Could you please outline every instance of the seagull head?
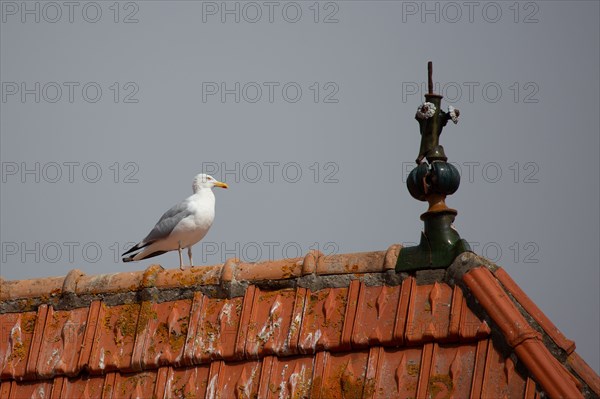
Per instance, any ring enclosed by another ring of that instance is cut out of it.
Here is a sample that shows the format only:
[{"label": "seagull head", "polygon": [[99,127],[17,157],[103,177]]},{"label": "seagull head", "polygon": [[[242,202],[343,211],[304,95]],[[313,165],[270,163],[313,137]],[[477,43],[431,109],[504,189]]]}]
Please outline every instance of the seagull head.
[{"label": "seagull head", "polygon": [[216,179],[211,176],[207,174],[199,174],[194,178],[193,185],[193,192],[196,193],[203,189],[211,189],[214,187],[228,188],[227,184],[216,180]]}]

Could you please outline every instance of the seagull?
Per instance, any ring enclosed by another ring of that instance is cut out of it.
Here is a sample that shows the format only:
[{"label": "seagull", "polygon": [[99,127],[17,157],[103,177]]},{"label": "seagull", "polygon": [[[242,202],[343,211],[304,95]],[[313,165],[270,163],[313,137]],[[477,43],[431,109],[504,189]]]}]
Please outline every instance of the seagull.
[{"label": "seagull", "polygon": [[187,248],[190,265],[192,267],[192,246],[201,240],[207,233],[213,222],[215,214],[215,197],[212,191],[213,187],[229,188],[227,184],[216,180],[212,176],[205,174],[197,174],[194,179],[192,186],[193,194],[164,213],[150,232],[144,239],[123,254],[123,262],[137,261],[157,256],[177,249],[179,253],[180,269],[183,270],[182,248]]}]

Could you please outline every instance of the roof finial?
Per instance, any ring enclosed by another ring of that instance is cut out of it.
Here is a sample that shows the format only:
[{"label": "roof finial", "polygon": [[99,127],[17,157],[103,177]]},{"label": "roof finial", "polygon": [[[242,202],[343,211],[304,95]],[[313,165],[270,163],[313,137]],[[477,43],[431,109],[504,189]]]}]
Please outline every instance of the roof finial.
[{"label": "roof finial", "polygon": [[417,165],[408,176],[407,186],[410,193],[415,199],[429,202],[429,208],[421,217],[425,225],[420,244],[414,247],[403,248],[399,255],[395,271],[410,271],[422,269],[447,268],[457,255],[470,249],[468,244],[451,226],[458,212],[446,206],[445,201],[446,196],[452,194],[458,189],[460,182],[460,175],[458,171],[452,164],[448,163],[443,147],[439,143],[439,136],[450,119],[456,124],[460,114],[458,110],[449,105],[448,112],[441,111],[441,101],[443,96],[433,93],[433,63],[428,61],[428,92],[425,96],[425,102],[419,106],[415,117],[419,124],[421,136],[421,141],[419,154],[416,160]]}]

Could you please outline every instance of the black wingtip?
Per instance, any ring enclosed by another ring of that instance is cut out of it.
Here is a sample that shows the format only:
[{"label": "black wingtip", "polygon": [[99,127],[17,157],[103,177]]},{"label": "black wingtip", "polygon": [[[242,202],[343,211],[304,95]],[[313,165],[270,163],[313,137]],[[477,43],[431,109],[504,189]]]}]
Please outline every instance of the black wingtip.
[{"label": "black wingtip", "polygon": [[152,242],[151,240],[150,242],[144,243],[142,242],[138,243],[122,254],[122,256],[124,256],[136,251],[137,251],[151,244]]},{"label": "black wingtip", "polygon": [[139,248],[137,248],[139,244],[134,245],[132,248],[131,248],[125,252],[124,253],[123,252],[121,256],[124,256],[133,252],[137,250]]},{"label": "black wingtip", "polygon": [[[142,257],[144,258],[137,259],[140,260],[147,259],[161,255],[170,251],[157,251]],[[128,262],[137,261],[133,258],[139,254],[137,254],[130,255],[132,256],[122,258],[122,261],[126,263]]]},{"label": "black wingtip", "polygon": [[158,256],[168,252],[170,251],[157,251],[143,257],[142,259],[146,259]]}]

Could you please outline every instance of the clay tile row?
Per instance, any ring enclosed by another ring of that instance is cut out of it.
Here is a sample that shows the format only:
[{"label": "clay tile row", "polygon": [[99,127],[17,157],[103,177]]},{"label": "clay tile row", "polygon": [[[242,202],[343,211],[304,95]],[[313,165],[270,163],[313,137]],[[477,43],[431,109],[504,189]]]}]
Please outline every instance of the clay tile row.
[{"label": "clay tile row", "polygon": [[64,377],[34,382],[0,381],[0,396],[4,398],[39,397],[53,398],[76,397],[85,399],[130,397],[177,398],[297,398],[303,397],[322,398],[344,398],[353,397],[376,398],[405,397],[487,397],[538,398],[539,394],[532,379],[518,371],[510,357],[505,359],[488,338],[469,345],[447,345],[430,343],[420,347],[396,349],[377,347],[349,353],[332,353],[325,351],[314,354],[281,359],[274,356],[240,362],[227,362],[220,360],[193,367],[163,367],[153,370],[136,373],[111,372],[101,375],[73,379]]},{"label": "clay tile row", "polygon": [[511,294],[512,296],[525,310],[540,326],[556,344],[568,354],[571,354],[575,349],[575,345],[574,341],[567,339],[549,319],[537,306],[522,290],[516,283],[502,268],[498,268],[494,273],[495,277],[500,281],[505,290]]},{"label": "clay tile row", "polygon": [[154,369],[167,365],[175,367],[203,364],[215,360],[235,361],[273,356],[291,356],[314,353],[324,350],[334,352],[363,349],[376,345],[390,346],[419,345],[429,342],[449,343],[456,342],[474,342],[490,335],[489,326],[472,312],[467,305],[461,289],[442,283],[418,286],[414,278],[408,277],[398,286],[369,286],[355,279],[348,287],[323,289],[315,292],[305,288],[291,288],[267,291],[252,285],[247,288],[244,296],[227,299],[212,298],[197,291],[193,298],[157,303],[147,301],[111,306],[95,300],[90,307],[68,311],[54,310],[53,306],[41,305],[36,312],[0,314],[2,333],[0,341],[0,378],[26,379],[47,378],[58,375],[73,376],[85,369],[92,375],[114,371],[129,372]]},{"label": "clay tile row", "polygon": [[14,300],[28,298],[39,298],[46,299],[58,297],[62,294],[92,295],[117,293],[135,291],[149,287],[156,287],[161,289],[195,287],[207,285],[216,285],[234,280],[243,281],[282,280],[315,273],[319,275],[380,272],[393,269],[401,246],[397,244],[391,246],[387,251],[332,255],[324,255],[317,251],[311,251],[304,257],[254,263],[243,263],[231,258],[223,265],[195,267],[184,270],[174,269],[164,270],[160,265],[153,265],[144,271],[127,272],[89,276],[76,269],[72,270],[66,277],[52,277],[28,280],[6,281],[0,278],[0,301]]},{"label": "clay tile row", "polygon": [[498,327],[507,343],[540,384],[545,392],[551,397],[562,397],[575,398],[582,397],[581,390],[581,384],[567,369],[548,349],[543,342],[541,334],[532,327],[527,321],[503,287],[500,280],[485,267],[478,267],[468,271],[463,277],[463,281],[485,311]]}]

